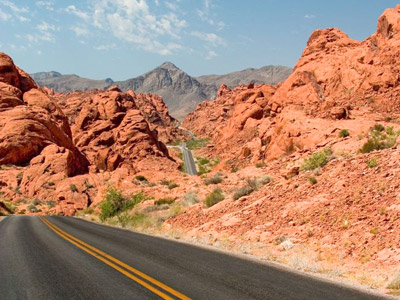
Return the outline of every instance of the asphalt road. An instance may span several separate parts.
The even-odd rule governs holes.
[[[15,216],[5,218],[0,224],[0,298],[5,299],[172,299],[231,299],[304,299],[308,300],[319,299],[327,300],[332,299],[385,299],[332,283],[289,272],[278,267],[265,265],[217,252],[185,244],[100,225],[69,217],[48,217],[44,220],[38,217]]]
[[[183,155],[186,172],[190,175],[197,175],[197,172],[195,163],[191,150],[190,150],[187,148],[185,143],[182,143],[181,146],[182,151]]]

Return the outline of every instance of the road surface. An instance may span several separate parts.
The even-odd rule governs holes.
[[[335,284],[290,272],[276,267],[257,263],[207,249],[88,222],[78,219],[66,217],[45,217],[14,216],[3,219],[0,223],[0,299],[117,299],[209,299],[214,300],[223,299],[230,300],[261,299],[266,300],[303,299],[307,300],[320,299],[326,300],[335,299],[386,299]]]
[[[190,175],[197,175],[197,172],[195,163],[191,150],[190,150],[187,148],[185,143],[182,143],[180,148],[181,148],[183,155],[186,172]]]

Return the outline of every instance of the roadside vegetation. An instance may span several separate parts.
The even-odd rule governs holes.
[[[245,196],[249,195],[255,191],[256,191],[263,185],[265,185],[269,183],[273,180],[271,176],[266,175],[259,178],[246,178],[246,185],[240,188],[234,193],[233,198],[235,200],[237,200]]]
[[[331,149],[332,148],[327,148],[322,151],[314,153],[311,155],[306,159],[304,161],[301,167],[302,170],[308,171],[323,167],[324,166],[332,159],[332,155],[333,153]]]
[[[368,139],[366,143],[362,147],[360,150],[361,153],[369,153],[375,150],[379,150],[391,148],[396,144],[398,136],[400,135],[400,131],[394,131],[393,127],[388,126],[387,128],[380,124],[376,124],[370,131],[368,135]]]

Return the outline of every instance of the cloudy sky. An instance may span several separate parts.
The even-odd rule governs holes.
[[[150,70],[166,61],[170,61],[191,75],[220,74],[252,67],[259,67],[270,64],[293,66],[299,57],[310,34],[317,28],[338,27],[355,39],[364,39],[375,31],[377,19],[386,7],[395,7],[396,1],[356,0],[319,1],[309,0],[248,0],[87,0],[75,1],[53,0],[0,0],[0,50],[12,56],[16,64],[29,72],[48,71],[54,70],[66,74],[74,73],[84,77],[103,79],[110,77],[115,80],[131,78]]]

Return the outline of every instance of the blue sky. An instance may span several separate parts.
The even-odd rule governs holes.
[[[191,75],[222,74],[251,67],[257,68],[268,64],[294,66],[304,48],[309,35],[317,28],[338,27],[354,39],[362,40],[375,32],[377,19],[387,7],[395,7],[396,1],[370,0],[323,1],[305,0],[248,0],[88,0],[74,1],[52,0],[0,0],[0,50],[10,55],[18,65],[28,72],[49,71],[54,70],[66,74],[74,73],[84,77],[99,79],[110,77],[115,80],[122,80],[140,75],[169,60]]]

